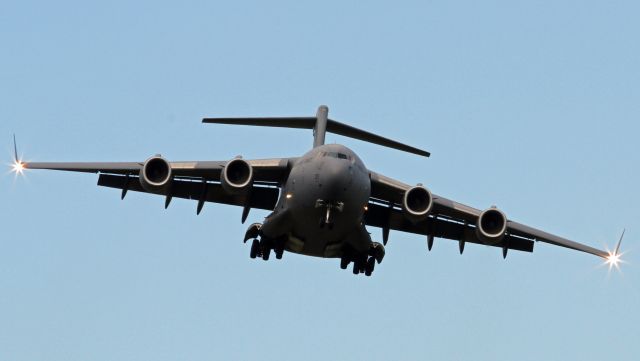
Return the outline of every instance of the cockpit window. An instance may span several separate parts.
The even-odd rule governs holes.
[[[323,152],[322,155],[323,157],[326,156],[340,159],[351,160],[351,157],[343,153],[333,152]]]

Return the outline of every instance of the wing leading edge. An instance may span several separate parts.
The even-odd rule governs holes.
[[[202,208],[203,202],[213,202],[245,207],[243,221],[250,208],[273,210],[276,204],[279,194],[279,188],[286,179],[291,165],[297,158],[275,158],[273,159],[247,160],[254,170],[254,180],[252,188],[246,194],[232,195],[224,191],[220,183],[220,177],[227,161],[195,161],[169,162],[173,175],[170,186],[160,190],[152,191],[144,189],[141,184],[138,176],[145,162],[24,162],[20,164],[26,169],[40,169],[92,173],[99,173],[98,185],[113,188],[122,189],[122,199],[128,191],[142,192],[166,196],[165,208],[169,203],[172,197],[198,200],[198,214]]]
[[[94,173],[114,174],[127,175],[138,174],[144,165],[144,161],[140,162],[24,162],[22,164],[25,169],[39,169]],[[178,178],[194,178],[198,179],[205,178],[218,180],[223,169],[227,161],[180,161],[170,163],[173,174]],[[281,182],[286,178],[290,165],[297,158],[274,158],[271,159],[247,160],[256,173],[256,180],[262,182]]]

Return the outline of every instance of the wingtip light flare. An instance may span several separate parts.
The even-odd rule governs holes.
[[[15,134],[13,134],[14,152],[13,157],[13,161],[10,166],[11,166],[11,171],[17,175],[21,175],[23,174],[26,167],[25,163],[22,161],[18,155],[18,153]]]
[[[622,262],[621,258],[621,254],[617,254],[611,253],[606,259],[606,264],[608,265],[610,270],[615,267],[617,269],[619,269],[619,266]]]
[[[14,161],[14,162],[12,165],[12,171],[17,174],[20,175],[24,173],[25,167],[24,163],[20,161]]]
[[[621,234],[620,238],[615,247],[614,251],[610,251],[608,252],[609,254],[606,258],[606,263],[609,267],[610,271],[613,267],[620,271],[620,264],[625,262],[621,259],[621,258],[624,253],[620,253],[620,246],[625,233],[626,229],[624,229]]]

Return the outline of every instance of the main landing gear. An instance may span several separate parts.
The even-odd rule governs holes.
[[[244,242],[246,243],[250,238],[252,241],[250,251],[250,258],[254,259],[259,257],[266,261],[270,258],[271,251],[274,251],[276,259],[281,259],[284,252],[284,239],[270,239],[261,234],[262,223],[255,223],[250,226],[245,235]]]
[[[355,275],[363,273],[367,276],[371,276],[375,268],[375,264],[381,262],[385,254],[384,246],[378,242],[373,242],[367,253],[356,253],[351,250],[344,249],[340,262],[341,269],[346,269],[350,263],[353,263],[352,273]]]

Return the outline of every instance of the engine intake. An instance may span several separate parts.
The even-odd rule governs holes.
[[[253,168],[249,163],[241,159],[237,158],[227,162],[221,174],[221,179],[220,181],[223,188],[228,194],[240,194],[245,193],[252,187],[253,181]]]
[[[507,225],[507,217],[503,212],[496,208],[491,208],[482,212],[477,221],[476,228],[476,234],[479,239],[486,244],[492,245],[500,242],[505,236]]]
[[[140,183],[143,189],[149,192],[165,191],[171,185],[172,177],[172,171],[170,163],[160,156],[155,156],[146,160],[139,174]]]
[[[431,192],[426,188],[420,185],[418,185],[407,190],[403,196],[402,205],[406,217],[413,222],[417,222],[426,219],[433,205],[433,200]]]

